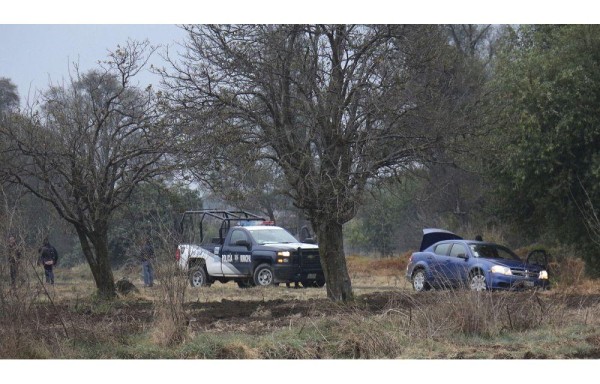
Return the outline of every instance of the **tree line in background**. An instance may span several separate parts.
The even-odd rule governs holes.
[[[164,79],[158,90],[137,88],[133,80],[156,49],[145,42],[126,42],[96,68],[82,74],[76,69],[67,85],[50,85],[33,104],[20,109],[18,91],[9,79],[0,78],[0,180],[2,184],[2,235],[18,232],[23,241],[31,241],[36,233],[52,233],[60,242],[68,263],[88,262],[100,295],[115,297],[112,268],[132,260],[142,235],[172,228],[180,212],[223,204],[260,213],[295,232],[309,224],[319,240],[328,296],[335,301],[351,301],[352,288],[344,253],[354,251],[390,256],[417,248],[423,227],[441,227],[464,234],[500,233],[510,245],[563,244],[573,246],[586,261],[590,275],[600,274],[596,208],[600,190],[599,124],[598,120],[600,28],[592,25],[542,26],[420,25],[204,25],[183,27],[188,34],[177,56],[164,55],[168,66],[156,70]]]

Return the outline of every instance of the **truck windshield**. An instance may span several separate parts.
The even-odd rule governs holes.
[[[254,228],[248,229],[254,239],[258,244],[278,243],[296,243],[299,241],[283,228],[275,227],[266,227],[262,228]]]

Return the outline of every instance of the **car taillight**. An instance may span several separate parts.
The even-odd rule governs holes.
[[[179,261],[181,256],[180,250],[181,249],[177,248],[175,256],[176,261]]]

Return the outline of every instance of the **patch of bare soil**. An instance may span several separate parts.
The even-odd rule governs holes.
[[[249,301],[242,301],[223,299],[219,302],[195,303],[189,305],[187,309],[190,317],[190,324],[193,330],[219,332],[244,332],[252,334],[258,334],[270,332],[278,328],[286,327],[298,320],[313,317],[324,317],[342,315],[346,313],[361,311],[367,314],[374,314],[383,312],[391,302],[400,301],[392,297],[398,296],[405,305],[411,305],[408,296],[387,292],[369,294],[361,296],[352,304],[336,304],[325,298],[302,300],[298,299],[286,300],[282,299]]]
[[[324,297],[314,298],[289,297],[268,299],[260,298],[260,292],[241,299],[223,298],[219,301],[190,302],[185,305],[186,316],[190,330],[198,332],[225,333],[242,333],[250,335],[261,335],[295,326],[302,326],[308,323],[322,318],[349,317],[355,316],[367,318],[392,312],[396,313],[413,309],[439,306],[441,292],[432,291],[416,294],[407,290],[374,292],[357,295],[354,302],[346,304],[335,303]],[[64,304],[55,309],[47,306],[39,306],[36,316],[41,324],[53,324],[53,328],[59,333],[63,333],[61,329],[93,342],[95,338],[101,339],[101,334],[128,335],[149,329],[156,316],[154,301],[141,298],[137,300],[118,302],[103,311],[90,305],[86,307]],[[600,295],[577,295],[567,296],[545,292],[532,298],[531,293],[507,293],[499,292],[493,294],[496,299],[503,299],[506,306],[530,303],[543,308],[559,301],[570,307],[576,308],[575,312],[586,318],[588,309],[597,308],[600,302]],[[553,357],[537,352],[523,351],[516,354],[505,346],[490,349],[490,355],[497,359],[519,358],[526,359],[544,359]],[[568,357],[576,359],[600,359],[600,335],[594,332],[587,337],[586,341],[589,348],[582,349]],[[477,352],[461,351],[451,358],[469,358]],[[589,315],[588,322],[594,315]]]
[[[390,310],[399,311],[439,305],[440,299],[438,292],[428,292],[417,294],[406,290],[375,292],[357,295],[355,302],[346,304],[334,303],[326,298],[255,300],[240,300],[224,299],[215,302],[191,303],[186,307],[192,330],[218,332],[244,332],[254,334],[261,334],[271,332],[275,329],[289,326],[310,318],[331,317],[360,314],[366,317],[382,314]],[[516,307],[524,303],[538,305],[543,309],[559,301],[565,302],[567,306],[582,309],[598,306],[600,301],[599,295],[586,295],[559,297],[552,294],[543,294],[534,298],[527,292],[493,293],[507,306]],[[542,355],[534,358],[543,358]]]
[[[366,314],[382,312],[391,303],[399,303],[404,306],[413,305],[409,295],[388,292],[361,295],[352,304],[337,304],[325,298],[297,299],[250,300],[246,299],[240,300],[223,299],[219,301],[187,303],[185,307],[190,327],[194,330],[202,331],[245,332],[256,334],[271,332],[277,328],[289,326],[291,321],[313,317],[323,317],[341,315],[345,313],[360,311]],[[64,322],[67,331],[87,328],[86,325],[93,325],[99,329],[111,328],[113,332],[141,330],[155,319],[155,306],[151,300],[139,299],[139,300],[114,303],[110,308],[99,309],[91,304],[83,305],[64,303],[59,304],[55,307],[44,305],[36,306],[35,315],[42,327],[51,324],[53,328],[61,328]]]

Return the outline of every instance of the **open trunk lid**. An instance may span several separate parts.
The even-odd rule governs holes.
[[[430,246],[440,241],[445,240],[462,240],[463,238],[451,232],[442,229],[432,228],[424,228],[423,231],[423,236],[421,244],[419,251],[423,251]]]

